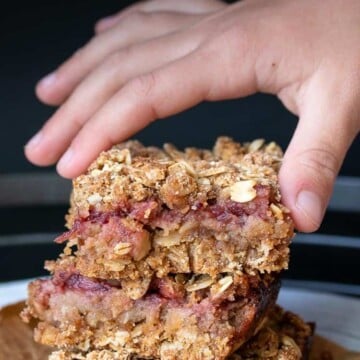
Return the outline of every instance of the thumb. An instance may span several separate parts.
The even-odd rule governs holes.
[[[294,219],[296,227],[299,231],[310,232],[317,230],[320,225],[330,198],[335,180],[349,146],[359,130],[359,124],[355,110],[354,102],[349,102],[349,96],[343,98],[338,92],[334,98],[330,93],[324,95],[323,85],[317,94],[321,94],[320,98],[313,92],[304,103],[304,107],[300,110],[300,118],[297,128],[285,154],[279,177],[284,203],[290,210]]]

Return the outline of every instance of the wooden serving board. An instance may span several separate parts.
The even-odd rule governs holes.
[[[0,310],[0,360],[46,360],[51,350],[47,347],[34,343],[32,335],[34,324],[24,324],[18,316],[24,306],[24,302],[22,302],[6,307]],[[310,360],[360,360],[360,353],[350,352],[336,344],[332,343],[325,339],[315,335],[312,352]]]
[[[0,360],[46,360],[48,355],[52,351],[48,348],[40,345],[34,342],[32,337],[33,327],[22,322],[19,316],[19,314],[24,307],[24,303],[22,302],[1,309],[0,314]]]

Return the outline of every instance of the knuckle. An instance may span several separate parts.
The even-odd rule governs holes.
[[[110,68],[117,67],[124,62],[127,58],[131,58],[133,55],[137,53],[135,45],[129,45],[107,56],[103,63],[103,67],[106,68]]]
[[[230,23],[231,24],[222,24],[214,26],[211,26],[208,39],[209,45],[214,47],[214,49],[218,49],[219,45],[225,46],[224,50],[226,51],[234,49],[241,55],[247,54],[248,50],[254,46],[253,41],[253,37],[246,26],[246,24],[238,23],[234,24]]]
[[[157,82],[155,73],[154,72],[151,72],[146,74],[137,77],[130,82],[130,86],[135,95],[141,97],[150,97],[154,90]]]
[[[297,158],[299,164],[304,167],[306,171],[310,171],[313,176],[318,178],[319,174],[331,183],[332,183],[337,174],[338,170],[340,166],[340,162],[334,151],[331,150],[331,147],[327,146],[328,147],[314,147],[306,150],[299,154]]]
[[[119,65],[120,62],[121,64],[121,58],[122,58],[120,50],[109,55],[105,60],[102,66],[104,68],[111,69]]]

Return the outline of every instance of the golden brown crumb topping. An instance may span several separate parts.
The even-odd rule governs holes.
[[[286,312],[277,305],[269,313],[267,318],[263,319],[262,325],[257,333],[251,338],[233,354],[226,358],[229,360],[304,360],[308,359],[308,351],[311,344],[311,340],[313,333],[312,326],[306,323],[298,316],[290,312]],[[146,360],[143,358],[124,354],[118,351],[104,350],[97,350],[86,353],[59,351],[52,354],[51,360],[98,360],[102,359],[111,360]],[[207,358],[204,354],[201,359],[216,359],[212,357]],[[176,359],[179,357],[171,357],[171,359]],[[200,358],[195,356],[196,360]],[[186,357],[180,357],[185,359]]]
[[[126,201],[139,202],[154,198],[160,201],[165,207],[186,213],[193,207],[199,204],[203,204],[210,199],[230,199],[238,203],[248,202],[256,197],[255,185],[266,185],[271,187],[274,200],[273,209],[281,215],[284,210],[278,203],[280,199],[277,176],[282,157],[282,150],[274,143],[265,144],[264,140],[259,139],[249,143],[240,144],[227,137],[219,137],[211,151],[187,147],[183,152],[169,144],[165,144],[163,149],[152,147],[146,147],[137,141],[131,141],[115,146],[111,149],[102,153],[85,174],[75,179],[73,183],[72,208],[67,219],[70,228],[77,216],[84,218],[88,216],[91,211],[110,211]]]

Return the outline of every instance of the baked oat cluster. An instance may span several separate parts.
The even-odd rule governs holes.
[[[147,147],[136,141],[128,141],[102,153],[85,174],[74,180],[69,212],[66,218],[68,231],[55,240],[59,243],[65,243],[64,251],[56,261],[47,261],[46,267],[52,275],[49,279],[37,280],[30,284],[27,307],[22,314],[23,320],[37,319],[38,325],[35,331],[35,341],[59,348],[49,357],[53,360],[68,359],[152,359],[169,360],[176,359],[199,360],[244,359],[305,359],[304,352],[293,336],[284,337],[282,332],[270,324],[274,324],[275,304],[279,288],[279,273],[288,266],[290,242],[293,236],[293,224],[289,212],[281,203],[277,174],[282,160],[282,150],[274,143],[267,144],[261,139],[248,143],[240,144],[227,137],[219,137],[212,150],[189,148],[182,151],[167,143],[163,148]],[[265,351],[262,342],[269,335],[273,341],[272,351]]]
[[[305,323],[300,317],[290,312],[285,311],[278,306],[270,310],[268,315],[265,319],[261,329],[233,354],[228,357],[228,360],[291,360],[306,359],[310,351],[311,340],[313,335],[313,325]],[[117,360],[121,358],[116,352],[109,350],[97,350],[87,353],[82,352],[74,353],[70,353],[65,350],[60,350],[52,354],[49,360]],[[131,360],[145,360],[144,358],[132,357]]]

